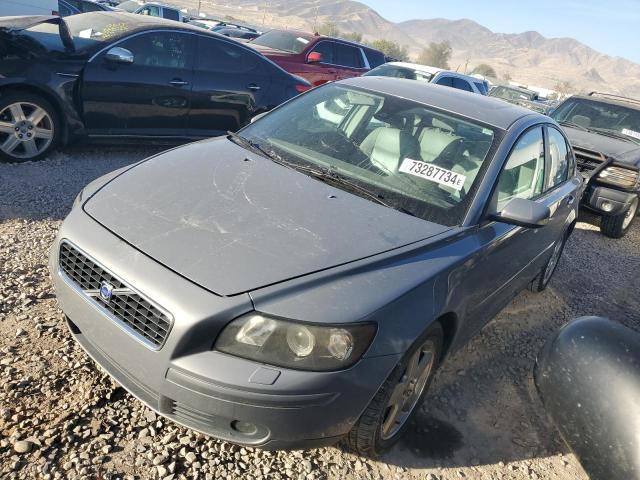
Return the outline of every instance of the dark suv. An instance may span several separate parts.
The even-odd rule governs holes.
[[[614,238],[619,238],[625,235],[635,218],[638,211],[640,188],[639,172],[640,168],[640,101],[614,95],[593,92],[587,96],[574,96],[567,99],[550,114],[564,129],[575,151],[578,168],[588,183],[582,201],[584,207],[602,216],[601,230],[604,235]]]
[[[315,86],[328,82],[359,76],[386,62],[385,56],[382,52],[360,44],[336,38],[293,31],[271,30],[247,44],[253,47],[288,72],[306,79]]]

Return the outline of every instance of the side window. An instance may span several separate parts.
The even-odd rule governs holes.
[[[444,76],[440,78],[435,82],[435,83],[439,85],[451,87],[453,86],[452,79],[453,78],[448,76]]]
[[[211,72],[233,73],[237,74],[252,71],[259,67],[261,60],[258,55],[244,48],[225,41],[212,38],[198,37],[198,43],[196,67],[199,70],[203,70]]]
[[[174,21],[179,21],[179,13],[177,10],[169,8],[163,8],[163,16],[165,19],[176,20]]]
[[[567,180],[568,176],[570,161],[570,151],[567,146],[564,136],[556,129],[548,126],[549,150],[550,156],[549,189]]]
[[[381,65],[385,63],[385,57],[383,53],[373,50],[368,49],[364,49],[368,61],[371,68],[374,68]]]
[[[322,55],[322,59],[321,63],[331,64],[335,64],[334,57],[334,43],[327,41],[322,41],[317,44],[312,50],[313,52],[317,52]]]
[[[147,6],[139,12],[140,14],[149,16],[160,17],[160,11],[159,7],[155,6]]]
[[[336,43],[335,46],[335,59],[334,64],[352,68],[363,68],[364,66],[362,54],[360,49],[355,47],[344,44]]]
[[[139,66],[167,68],[185,68],[187,64],[187,60],[189,55],[188,48],[190,36],[174,32],[154,32],[136,36],[126,40],[119,45],[120,46],[131,51],[134,56],[134,64]]]
[[[473,89],[469,83],[465,80],[460,78],[454,77],[452,80],[453,86],[454,88],[470,92],[473,92]]]
[[[89,12],[99,11],[103,11],[103,7],[102,9],[98,4],[91,2],[87,1],[83,1],[82,4],[82,10],[84,13]]]
[[[507,161],[504,168],[499,177],[495,194],[497,198],[495,201],[496,211],[500,212],[511,199],[516,198],[532,199],[543,193],[545,172],[544,151],[544,144],[542,127],[537,127],[527,132],[518,140]]]

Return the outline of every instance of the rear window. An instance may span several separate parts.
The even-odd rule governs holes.
[[[174,21],[179,21],[180,16],[178,11],[173,9],[171,9],[164,7],[163,10],[163,16],[165,19],[176,20]]]
[[[359,48],[339,43],[335,43],[334,48],[334,64],[352,68],[364,68],[364,60],[360,49]]]
[[[307,46],[310,43],[311,39],[293,32],[272,30],[255,39],[252,43],[255,44],[291,53],[301,53]]]

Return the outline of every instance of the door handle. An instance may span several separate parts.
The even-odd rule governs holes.
[[[257,91],[261,90],[261,87],[259,85],[253,84],[251,84],[247,86],[248,89],[252,91]]]
[[[328,69],[327,72],[331,74],[336,74],[337,72],[337,70],[333,69]]]
[[[572,195],[570,195],[566,197],[567,201],[567,205],[570,206],[575,202],[575,197]]]
[[[183,86],[185,86],[189,84],[189,82],[178,79],[174,79],[169,82],[170,85],[178,87]]]

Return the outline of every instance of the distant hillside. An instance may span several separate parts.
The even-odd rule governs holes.
[[[481,63],[492,65],[500,77],[508,74],[515,80],[552,89],[557,82],[568,81],[579,91],[601,90],[640,97],[640,65],[619,57],[605,55],[571,38],[547,38],[534,31],[515,34],[496,33],[469,19],[453,20],[439,19],[413,20],[397,23],[386,20],[374,10],[360,2],[349,0],[235,0],[231,3],[220,3],[209,0],[202,0],[202,12],[232,17],[268,27],[304,29],[310,31],[327,22],[334,22],[342,32],[360,32],[365,40],[388,39],[407,46],[412,56],[417,57],[422,48],[434,41],[448,40],[453,48],[452,69],[469,70]],[[173,3],[190,8],[197,7],[198,0],[174,0]]]

